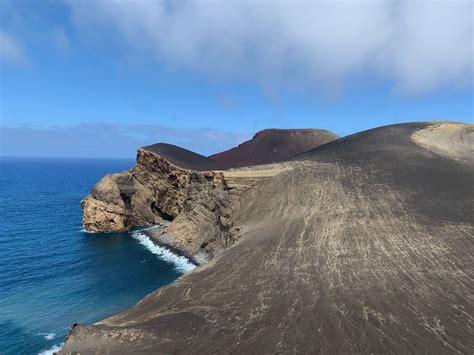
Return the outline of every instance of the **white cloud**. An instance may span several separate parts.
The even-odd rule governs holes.
[[[28,59],[24,50],[18,39],[0,30],[0,61],[8,64],[17,65],[23,65],[28,63]]]
[[[191,70],[213,78],[256,80],[267,90],[312,88],[329,92],[337,90],[353,78],[365,74],[391,81],[395,87],[407,93],[421,93],[442,87],[472,84],[473,40],[472,2],[463,0],[415,1],[408,0],[324,1],[198,1],[191,0],[174,2],[164,1],[123,1],[100,0],[92,2],[71,2],[74,20],[80,29],[91,31],[96,34],[101,30],[119,34],[116,40],[125,42],[130,50],[146,51],[162,64],[177,70]]]
[[[392,24],[393,34],[388,45],[385,61],[386,75],[394,80],[404,89],[416,93],[432,90],[446,84],[460,85],[473,84],[474,39],[473,34],[474,25],[473,9],[474,3],[470,1],[446,0],[444,1],[423,1],[403,2],[394,14],[394,19]]]

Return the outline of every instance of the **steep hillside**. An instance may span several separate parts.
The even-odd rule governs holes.
[[[195,171],[218,170],[224,168],[224,166],[218,162],[196,153],[174,145],[162,143],[152,145],[143,147],[143,149],[149,151],[158,155],[169,162],[181,168]]]
[[[233,228],[239,231],[239,240],[215,255],[214,259],[184,276],[180,280],[149,295],[131,309],[92,325],[79,325],[72,328],[62,352],[240,353],[470,353],[474,347],[472,290],[474,286],[474,188],[474,168],[470,154],[474,138],[472,125],[455,124],[464,141],[453,148],[450,142],[458,135],[442,128],[443,123],[415,123],[384,127],[356,134],[322,146],[304,154],[277,173],[255,182],[233,213]],[[433,128],[442,138],[444,151],[456,150],[456,157],[439,153],[439,138],[433,140]],[[241,176],[258,176],[258,171],[240,170]],[[420,134],[430,143],[428,148],[419,143]],[[233,178],[238,181],[239,170]]]
[[[250,140],[241,144],[237,147],[231,149],[211,156],[209,158],[227,167],[237,167],[271,163],[285,160],[296,155],[317,147],[339,137],[335,134],[326,130],[312,129],[266,129],[255,134],[255,136]]]

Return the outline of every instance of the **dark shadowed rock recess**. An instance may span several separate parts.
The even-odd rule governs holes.
[[[168,219],[189,216],[189,235],[205,232],[217,236],[228,235],[228,243],[218,237],[202,240],[213,249],[212,260],[188,273],[175,283],[153,292],[130,309],[91,325],[77,325],[70,332],[61,353],[187,353],[191,354],[228,353],[268,354],[273,353],[471,353],[474,346],[474,265],[474,188],[474,126],[449,122],[392,125],[370,130],[336,140],[300,155],[288,162],[225,171],[193,172],[179,168],[150,151],[140,150],[137,167],[121,177],[108,176],[102,191],[109,191],[96,207],[117,226],[132,224],[141,218]],[[143,185],[165,184],[167,189],[160,202],[151,199],[148,190],[140,191],[138,199],[150,202],[149,210],[134,211],[134,200],[128,201],[126,187],[139,183]],[[121,202],[132,215],[130,221],[109,208],[122,208]],[[193,194],[181,193],[183,185]],[[230,195],[237,189],[239,198]],[[186,204],[189,199],[200,202]],[[158,183],[155,176],[164,176]]]

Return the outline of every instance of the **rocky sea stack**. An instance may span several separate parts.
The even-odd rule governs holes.
[[[182,277],[179,281],[152,293],[130,309],[92,325],[78,325],[72,328],[61,353],[288,353],[470,353],[474,347],[473,265],[474,205],[474,125],[448,122],[433,122],[393,125],[370,130],[292,153],[294,157],[278,155],[274,160],[285,162],[253,161],[263,165],[225,170],[242,162],[234,156],[248,157],[245,144],[234,150],[206,158],[170,145],[139,149],[136,167],[129,171],[104,177],[83,202],[85,227],[92,230],[127,230],[134,225],[168,223],[167,227],[152,237],[159,243],[164,243],[205,264]],[[264,130],[255,140],[273,132]]]

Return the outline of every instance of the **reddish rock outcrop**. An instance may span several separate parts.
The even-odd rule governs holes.
[[[237,147],[231,149],[208,157],[213,161],[223,165],[232,168],[253,165],[266,164],[285,160],[315,148],[340,137],[335,134],[326,130],[314,129],[267,129],[256,133],[252,139],[241,144]]]

